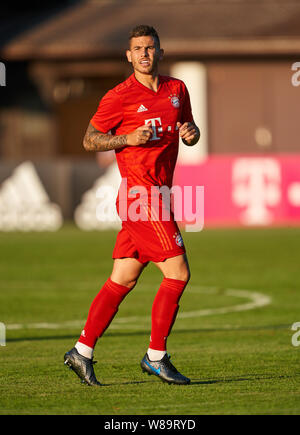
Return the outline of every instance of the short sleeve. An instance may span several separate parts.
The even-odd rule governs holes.
[[[106,133],[114,129],[121,123],[123,119],[123,115],[122,104],[120,99],[118,95],[111,89],[101,100],[97,110],[90,122],[94,127],[103,133]]]
[[[183,104],[181,114],[181,123],[188,122],[194,122],[191,106],[189,93],[188,90],[184,84],[183,85]]]

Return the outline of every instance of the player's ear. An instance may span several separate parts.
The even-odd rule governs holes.
[[[130,62],[132,62],[131,56],[131,52],[128,48],[128,50],[126,50],[126,54],[128,62],[132,63]]]

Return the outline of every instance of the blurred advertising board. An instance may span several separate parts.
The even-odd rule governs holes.
[[[232,155],[226,156],[215,155],[209,157],[201,163],[196,165],[177,165],[173,184],[180,186],[204,186],[204,226],[241,226],[300,225],[300,154],[287,154],[285,155]]]

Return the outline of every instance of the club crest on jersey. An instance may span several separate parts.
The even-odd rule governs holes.
[[[171,94],[168,98],[170,99],[171,103],[174,106],[172,107],[179,108],[180,106],[180,101],[179,97],[175,94]]]
[[[176,232],[173,236],[174,240],[175,238],[175,242],[179,247],[183,247],[183,241],[182,237],[180,233]]]

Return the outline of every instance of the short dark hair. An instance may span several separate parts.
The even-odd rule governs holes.
[[[158,45],[159,48],[160,46],[160,40],[157,32],[154,28],[154,27],[147,25],[138,25],[131,30],[129,34],[129,42],[130,42],[132,38],[144,36],[151,36],[157,41]]]

